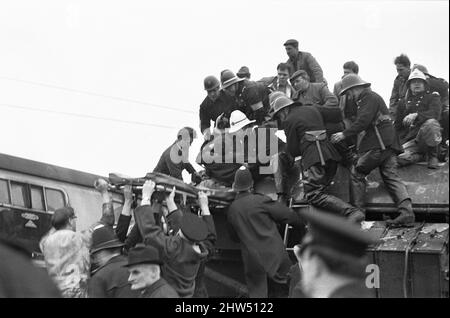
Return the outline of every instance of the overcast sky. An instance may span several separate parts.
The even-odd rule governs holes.
[[[0,2],[0,152],[103,175],[115,171],[138,177],[154,169],[161,153],[174,141],[178,128],[190,125],[199,131],[198,108],[205,96],[202,79],[208,75],[219,75],[221,70],[230,69],[235,72],[243,65],[249,66],[253,80],[276,74],[276,65],[288,59],[282,43],[289,38],[298,39],[301,50],[311,52],[322,67],[330,87],[341,78],[343,63],[352,59],[359,64],[361,78],[372,83],[372,88],[388,101],[396,73],[393,59],[401,53],[406,53],[413,63],[423,63],[432,74],[449,80],[449,1],[328,1],[270,0],[250,1],[238,0],[216,1],[119,1],[13,0]]]

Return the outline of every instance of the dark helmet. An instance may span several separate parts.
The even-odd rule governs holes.
[[[207,76],[204,80],[204,89],[208,91],[216,88],[220,86],[220,82],[219,81],[216,77],[211,75],[212,76]]]
[[[224,70],[221,74],[221,78],[222,88],[224,88],[224,89],[234,84],[244,80],[244,78],[238,78],[232,71],[228,70]]]
[[[248,190],[252,188],[253,186],[253,180],[252,176],[250,172],[245,166],[241,166],[236,172],[235,175],[234,182],[232,186],[233,190],[237,192],[240,192]]]
[[[277,92],[273,92],[275,93],[270,94],[269,98],[270,100],[270,108],[271,106],[269,113],[272,118],[281,110],[293,104],[293,101],[284,94],[282,93]]]
[[[347,74],[342,80],[342,87],[343,87],[339,94],[339,95],[343,95],[350,89],[355,87],[362,86],[367,87],[371,85],[371,83],[366,82],[360,78],[357,74]]]

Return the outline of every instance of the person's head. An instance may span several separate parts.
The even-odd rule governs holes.
[[[247,66],[243,66],[238,70],[237,74],[236,72],[237,77],[241,78],[250,79],[251,75],[248,67]]]
[[[216,101],[219,96],[220,90],[220,83],[218,79],[216,77],[212,76],[207,76],[204,80],[204,89],[206,90],[208,98],[214,102],[215,101]]]
[[[354,100],[358,99],[363,90],[371,85],[371,83],[366,82],[359,77],[358,75],[354,74],[349,74],[345,76],[344,76],[342,80],[342,89],[339,94],[341,96],[345,95],[349,98]]]
[[[152,285],[160,279],[160,265],[162,265],[158,250],[151,246],[143,246],[139,245],[130,250],[128,256],[128,263],[124,266],[128,267],[129,275],[128,281],[131,285],[131,290],[138,290],[146,288]]]
[[[90,252],[94,263],[99,266],[102,266],[108,262],[113,256],[121,254],[121,250],[125,243],[120,242],[116,236],[114,230],[109,227],[104,226],[100,226],[93,231],[92,236],[92,243]]]
[[[316,211],[309,211],[307,212],[300,212],[300,216],[308,223],[308,233],[303,240],[301,245],[297,245],[294,249],[295,254],[299,261],[303,272],[302,279],[302,287],[304,292],[309,295],[314,295],[316,290],[322,288],[320,282],[328,281],[331,277],[335,280],[344,282],[350,280],[363,280],[365,273],[365,267],[368,263],[366,255],[366,250],[369,245],[376,242],[369,234],[364,232],[356,225],[350,222],[343,217],[324,212]]]
[[[422,72],[418,69],[414,69],[411,73],[408,79],[407,84],[407,85],[410,90],[414,95],[419,94],[425,91],[427,87],[427,79],[424,73]]]
[[[238,88],[238,83],[244,80],[244,78],[240,78],[235,75],[232,71],[228,70],[225,70],[221,72],[221,81],[222,87],[226,94],[230,96],[235,96],[237,92]]]
[[[411,63],[407,55],[403,54],[400,54],[402,55],[396,57],[394,61],[398,75],[402,77],[406,78],[408,77],[410,73],[410,69]]]
[[[288,82],[289,77],[291,72],[291,68],[289,64],[285,63],[279,63],[277,67],[277,74],[279,82],[279,85],[284,86],[286,86]]]
[[[195,244],[204,241],[207,237],[208,233],[208,229],[206,224],[203,219],[202,219],[195,214],[186,211],[181,218],[181,222],[180,227],[178,231],[178,235],[182,238],[187,241],[191,244]]]
[[[74,212],[74,209],[70,207],[62,207],[64,208],[57,209],[52,216],[51,221],[52,226],[57,230],[65,229],[69,229],[75,231],[76,229],[76,216]]]
[[[291,76],[290,80],[294,88],[299,91],[302,92],[307,90],[310,84],[310,78],[308,74],[305,70],[298,70]]]
[[[184,144],[187,146],[188,146],[192,145],[193,141],[197,138],[196,133],[194,129],[190,127],[184,127],[178,131],[177,136],[177,142]]]
[[[250,172],[245,166],[242,166],[236,171],[234,181],[232,185],[233,192],[234,191],[239,193],[242,192],[251,192],[253,189],[254,181],[253,183],[253,178]]]
[[[354,74],[358,74],[359,72],[359,68],[358,64],[357,64],[353,61],[349,61],[345,63],[344,62],[343,68],[344,76],[352,73]]]
[[[289,111],[289,106],[295,103],[282,92],[274,92],[269,95],[270,109],[269,113],[272,119],[276,120],[278,125],[278,129],[282,129],[285,121],[287,118]]]
[[[298,41],[294,39],[289,39],[284,43],[285,49],[287,54],[290,59],[295,59],[297,56],[299,51],[298,50]]]

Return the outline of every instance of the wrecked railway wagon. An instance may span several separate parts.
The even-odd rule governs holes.
[[[448,297],[448,234],[449,196],[448,161],[436,170],[429,170],[426,166],[419,164],[399,169],[399,173],[406,184],[412,199],[417,221],[412,228],[388,228],[383,219],[397,214],[394,203],[385,190],[378,172],[371,173],[367,180],[367,218],[363,225],[364,230],[373,232],[380,240],[376,246],[371,246],[368,251],[371,261],[379,267],[379,284],[372,290],[377,297]],[[16,157],[0,153],[0,234],[24,246],[31,251],[38,263],[42,256],[39,249],[39,240],[50,228],[50,220],[53,212],[58,208],[68,205],[73,207],[77,214],[77,230],[84,230],[100,218],[102,199],[94,187],[94,182],[101,176]],[[207,265],[205,273],[209,295],[213,297],[245,297],[247,292],[244,280],[239,243],[230,238],[226,216],[226,202],[229,194],[215,193],[214,201],[211,209],[217,229],[216,252]],[[341,166],[329,191],[347,201],[350,201],[350,191],[349,172]],[[300,242],[303,233],[298,233],[287,227],[280,227],[280,231],[288,251],[292,251],[292,247]],[[255,185],[255,191],[275,197],[273,180],[269,177]],[[112,191],[116,221],[123,205],[123,197],[119,190]],[[186,197],[195,196],[195,191],[192,186],[178,184]],[[146,177],[159,179],[162,187],[169,187],[172,179],[150,174]],[[305,204],[296,204],[291,206],[295,210],[315,208]]]

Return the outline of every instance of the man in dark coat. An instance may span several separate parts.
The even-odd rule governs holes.
[[[215,226],[209,210],[207,197],[205,193],[199,192],[199,203],[202,216],[201,218],[189,212],[183,213],[178,209],[174,201],[175,190],[167,197],[168,217],[174,217],[179,223],[179,227],[172,223],[172,227],[178,228],[177,232],[166,234],[161,227],[155,224],[155,216],[159,211],[154,210],[150,204],[150,199],[155,189],[156,184],[152,180],[147,180],[143,187],[141,206],[135,210],[135,220],[143,238],[145,245],[151,245],[157,248],[161,255],[163,261],[162,270],[162,275],[167,281],[177,292],[180,297],[184,298],[188,298],[193,296],[195,288],[195,281],[201,262],[205,260],[209,254],[213,252],[216,236]],[[180,213],[183,217],[178,217]]]
[[[333,212],[347,216],[352,221],[359,222],[364,219],[364,215],[361,209],[356,208],[340,199],[331,195],[324,193],[327,187],[335,176],[340,156],[332,145],[328,140],[322,116],[318,108],[314,106],[304,106],[294,102],[285,96],[280,96],[273,101],[271,114],[278,122],[278,127],[284,129],[287,140],[287,150],[293,158],[301,156],[302,167],[304,172],[299,178],[300,179],[295,187],[299,189],[303,183],[306,200],[311,204]]]
[[[291,264],[282,239],[277,227],[277,223],[286,224],[292,224],[296,226],[302,226],[301,220],[295,212],[280,203],[272,201],[268,196],[252,193],[253,181],[250,171],[244,166],[236,172],[233,190],[237,192],[237,196],[227,211],[227,218],[232,227],[232,236],[240,241],[246,281],[250,298],[265,298],[272,296],[287,296],[287,277]],[[285,285],[285,295],[270,295],[268,284],[275,286]]]
[[[294,247],[294,252],[300,264],[302,273],[301,281],[297,286],[303,292],[299,295],[314,298],[372,298],[375,294],[365,284],[366,267],[369,263],[366,253],[367,247],[375,242],[369,234],[362,232],[360,228],[346,221],[341,217],[317,211],[298,211],[301,216],[308,224],[308,233],[304,238],[302,244]]]
[[[0,298],[61,298],[61,293],[44,268],[38,268],[32,264],[30,253],[20,246],[11,241],[0,238]]]
[[[323,76],[323,72],[321,67],[314,57],[310,53],[302,51],[299,51],[298,46],[299,46],[298,41],[294,39],[289,39],[284,44],[287,54],[289,58],[286,63],[290,66],[292,72],[290,75],[299,70],[305,70],[308,74],[312,82],[318,83],[323,82],[327,83]]]
[[[422,154],[426,154],[428,158],[428,168],[433,169],[438,168],[438,147],[442,140],[441,129],[439,122],[441,114],[441,104],[439,92],[430,92],[425,74],[416,68],[411,73],[407,83],[408,91],[404,99],[401,100],[397,108],[395,127],[400,136],[402,144],[409,143],[411,147],[405,147],[405,152],[399,156],[399,164],[404,165],[411,164],[420,161]]]
[[[128,268],[129,274],[129,282],[133,290],[139,293],[139,298],[180,298],[173,287],[169,285],[165,279],[161,277],[161,271],[160,267],[162,263],[157,249],[150,246],[138,246],[130,250],[128,257],[128,262],[124,266]]]
[[[221,123],[217,123],[219,129],[223,129],[229,127],[229,119],[231,112],[237,108],[237,103],[234,97],[227,95],[224,91],[220,89],[220,82],[215,76],[207,76],[204,81],[204,87],[207,92],[207,95],[201,104],[199,112],[200,122],[200,128],[205,140],[209,140],[211,137],[211,120],[215,122],[219,118]]]
[[[128,271],[124,266],[127,262],[126,258],[121,254],[121,250],[124,244],[117,239],[113,230],[107,227],[102,227],[93,232],[92,243],[91,256],[99,267],[92,275],[88,287],[88,296],[92,298],[137,298],[139,294],[131,289],[131,286],[128,282]]]
[[[407,55],[402,54],[395,58],[394,62],[398,74],[394,81],[394,82],[390,99],[389,107],[389,111],[393,119],[394,118],[399,101],[405,96],[407,89],[406,83],[410,74],[411,70],[411,63]]]
[[[189,149],[196,136],[195,130],[189,127],[183,127],[177,134],[177,140],[169,147],[164,151],[159,160],[156,167],[154,168],[153,172],[157,172],[172,176],[183,181],[182,175],[182,171],[186,169],[191,174],[192,180],[195,180],[198,176],[195,169],[193,167],[189,162]]]
[[[391,222],[395,224],[404,224],[414,222],[415,218],[412,209],[412,203],[405,186],[399,177],[397,171],[397,154],[402,152],[401,147],[387,108],[382,98],[370,89],[370,83],[365,82],[357,74],[350,74],[343,78],[343,88],[340,94],[342,95],[346,93],[354,99],[358,106],[358,111],[356,119],[352,126],[341,132],[337,133],[332,136],[332,142],[338,142],[359,134],[358,149],[359,157],[355,167],[352,168],[352,197],[355,205],[360,208],[364,207],[364,198],[366,187],[366,176],[373,170],[378,168],[388,191],[397,205],[400,213],[399,217]]]
[[[223,90],[231,97],[233,97],[237,100],[238,106],[238,110],[242,111],[250,120],[256,120],[256,124],[262,124],[266,119],[269,108],[269,103],[268,96],[270,92],[268,88],[263,83],[251,81],[243,78],[238,78],[231,70],[224,70],[221,74],[221,81]]]

